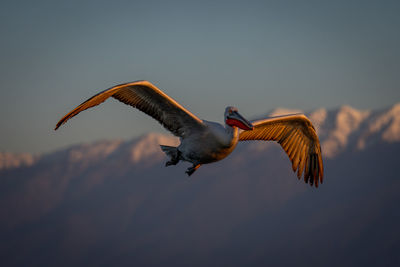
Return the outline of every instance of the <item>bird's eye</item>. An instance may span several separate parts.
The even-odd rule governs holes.
[[[232,114],[232,110],[229,110],[229,114]]]

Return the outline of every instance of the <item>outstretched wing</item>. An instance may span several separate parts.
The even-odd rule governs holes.
[[[56,125],[55,130],[82,111],[100,104],[110,97],[112,97],[126,104],[136,108],[154,118],[155,119],[175,135],[180,137],[184,137],[192,131],[197,130],[204,127],[203,121],[201,120],[184,108],[174,100],[148,81],[134,81],[136,82],[127,83],[115,86],[99,93],[87,100],[64,116]]]
[[[239,138],[240,141],[252,140],[270,140],[277,141],[285,151],[289,157],[292,163],[292,168],[295,173],[297,169],[297,175],[300,180],[304,170],[304,181],[318,187],[318,182],[323,183],[323,164],[319,140],[315,130],[312,124],[306,116],[301,114],[294,115],[280,116],[252,122],[254,126],[254,130],[241,132]]]

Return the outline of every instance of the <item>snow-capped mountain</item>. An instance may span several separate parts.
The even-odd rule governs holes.
[[[158,144],[175,145],[179,142],[176,137],[152,133],[129,141],[113,140],[77,145],[51,153],[40,155],[0,153],[0,262],[2,266],[183,266],[397,266],[400,261],[400,211],[397,204],[400,200],[400,181],[397,168],[400,145],[400,103],[387,109],[375,111],[359,110],[346,106],[333,110],[320,109],[306,113],[318,131],[324,156],[325,175],[323,184],[317,189],[308,186],[292,172],[288,158],[278,144],[262,141],[243,143],[227,158],[219,162],[203,166],[189,179],[184,173],[189,164],[183,163],[166,168],[163,163],[167,160]],[[273,115],[300,112],[296,110],[277,109],[268,114]]]
[[[8,152],[2,153],[0,151],[0,170],[5,169],[9,169],[21,167],[30,166],[34,164],[36,162],[39,157],[33,155],[29,153],[21,153],[17,154],[11,153],[6,153]]]
[[[336,156],[346,149],[360,150],[376,143],[383,142],[391,143],[400,141],[400,103],[386,109],[374,111],[368,110],[358,110],[349,106],[343,106],[337,109],[331,110],[327,110],[323,108],[308,112],[298,110],[279,108],[270,112],[267,116],[277,116],[286,114],[305,113],[313,123],[318,133],[321,143],[323,153],[325,157],[331,158]]]
[[[378,143],[391,143],[400,141],[400,103],[387,109],[375,111],[365,110],[358,110],[349,106],[343,106],[335,110],[318,109],[310,112],[306,112],[299,110],[279,108],[269,112],[266,116],[277,116],[285,114],[305,113],[313,123],[318,133],[321,143],[323,156],[331,159],[347,149],[356,150],[361,150]],[[175,145],[179,143],[177,138],[170,135],[164,135],[151,133],[136,140],[125,142],[120,140],[110,141],[101,141],[90,144],[86,144],[74,146],[65,150],[64,153],[69,153],[67,158],[70,163],[88,164],[91,162],[97,162],[107,157],[111,154],[120,157],[127,157],[131,163],[146,162],[146,160],[154,161],[158,161],[164,158],[159,148],[159,144]],[[16,154],[10,153],[0,153],[0,170],[31,166],[40,161],[63,152],[59,151],[52,154],[44,155],[34,155],[27,153]],[[256,146],[252,145],[251,147],[257,150],[258,143]]]

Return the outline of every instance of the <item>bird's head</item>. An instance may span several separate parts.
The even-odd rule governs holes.
[[[236,107],[228,106],[225,111],[224,118],[225,116],[225,123],[230,126],[233,127],[238,127],[244,130],[252,130],[255,128],[254,127],[251,123],[238,113],[238,109]]]

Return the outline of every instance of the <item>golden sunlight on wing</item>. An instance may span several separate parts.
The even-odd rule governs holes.
[[[204,126],[202,121],[179,104],[148,81],[138,81],[134,82],[118,85],[103,91],[90,98],[64,116],[56,125],[55,130],[82,111],[100,104],[110,97],[112,97],[126,104],[138,109],[152,117],[158,121],[167,129],[177,136],[184,137],[192,131],[198,130]]]
[[[289,157],[292,163],[292,170],[297,173],[298,178],[300,179],[304,170],[304,181],[318,187],[318,182],[323,183],[323,164],[319,140],[315,130],[312,124],[306,116],[301,114],[294,115],[280,116],[252,122],[254,126],[254,130],[250,131],[241,131],[239,138],[240,141],[255,140],[270,140],[277,141],[285,151]]]

